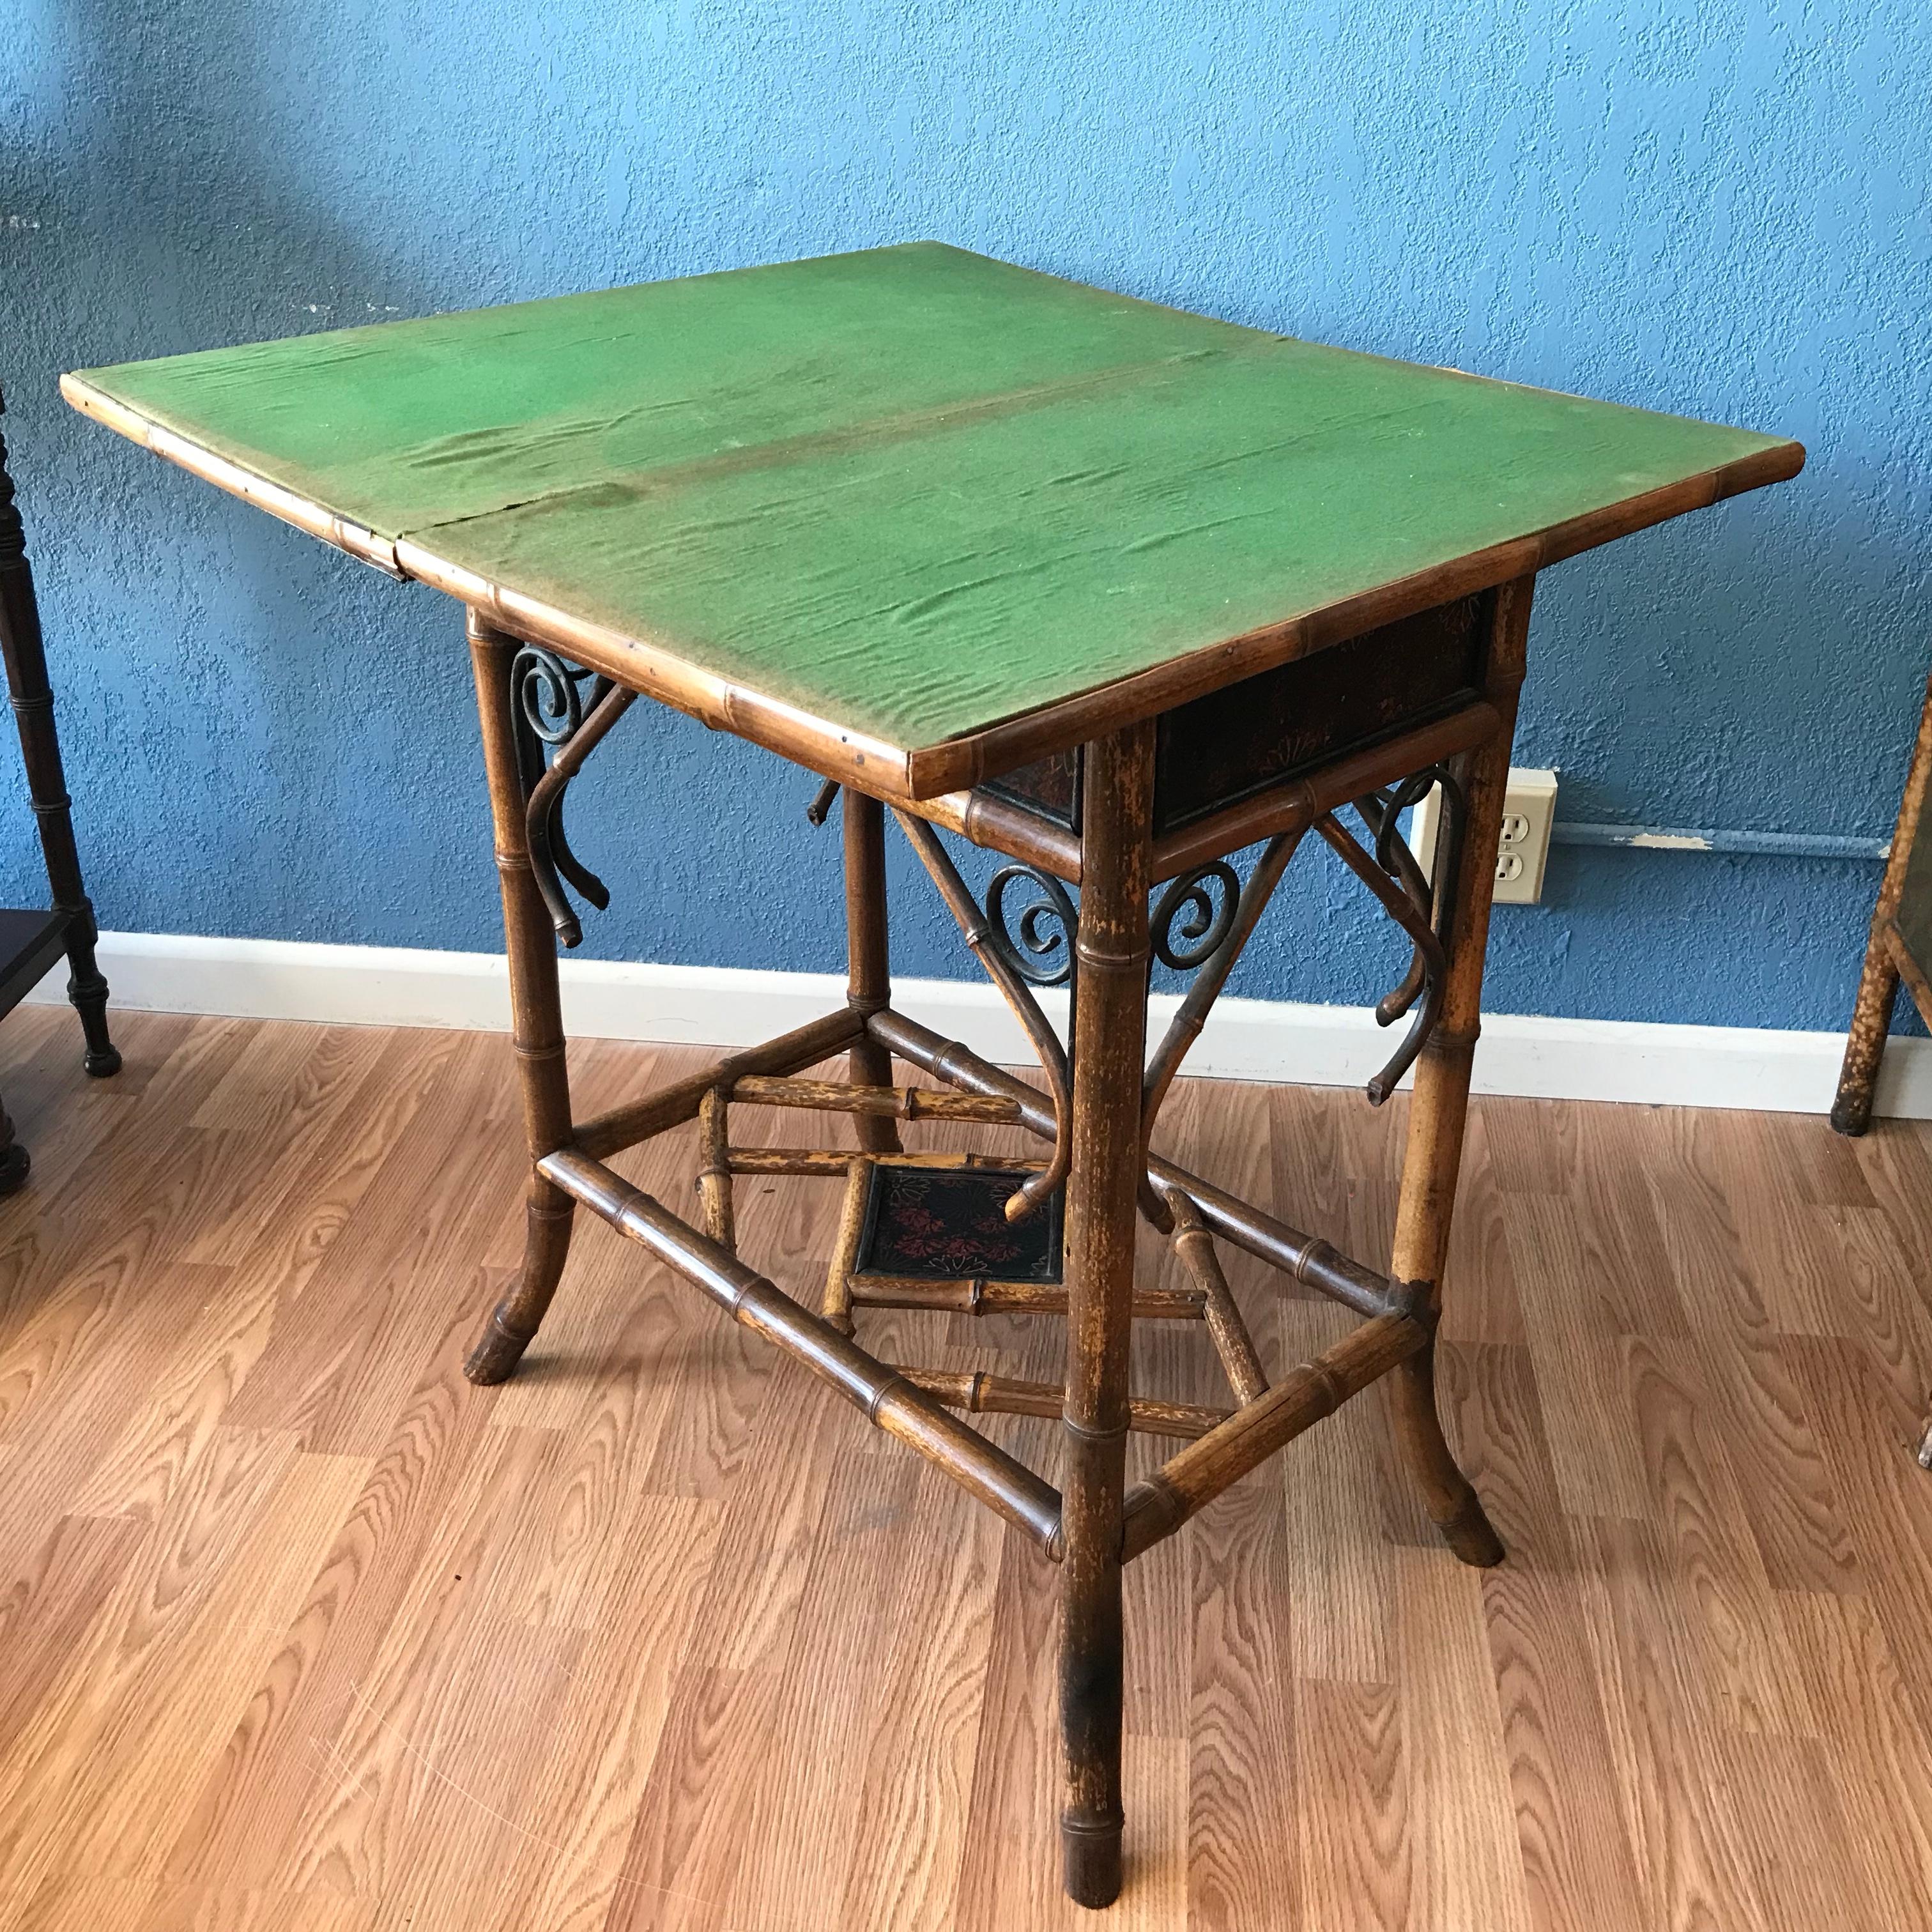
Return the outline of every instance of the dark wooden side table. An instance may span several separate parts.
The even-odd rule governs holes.
[[[104,1078],[119,1070],[122,1057],[112,1043],[105,1012],[109,988],[94,960],[97,934],[93,910],[82,883],[54,718],[55,707],[30,567],[4,438],[0,438],[0,646],[52,902],[50,910],[0,909],[0,1016],[11,1011],[64,953],[70,961],[69,997],[80,1017],[86,1044],[84,1067],[88,1075]],[[12,1121],[0,1104],[0,1196],[21,1186],[30,1168],[28,1151],[14,1139]]]
[[[815,1372],[1030,1539],[1059,1570],[1064,1879],[1076,1900],[1107,1904],[1120,1886],[1124,1567],[1371,1382],[1390,1376],[1401,1444],[1431,1516],[1459,1558],[1492,1564],[1503,1550],[1438,1420],[1432,1358],[1478,1016],[1492,870],[1535,572],[1583,549],[1798,470],[1792,442],[1295,342],[1126,299],[933,244],[920,244],[82,373],[63,385],[79,409],[376,567],[440,587],[466,604],[506,920],[531,1174],[523,1274],[485,1324],[466,1366],[485,1384],[511,1375],[551,1301],[583,1208]],[[838,1012],[594,1118],[575,1118],[567,1082],[556,955],[605,890],[571,850],[561,813],[572,778],[640,693],[781,753],[842,790],[850,994]],[[1379,1016],[1407,1028],[1370,1098],[1417,1073],[1389,1276],[1150,1151],[1164,1096],[1301,840],[1323,841],[1402,932],[1412,957]],[[1042,1092],[893,1009],[883,842],[888,808],[1040,1054]],[[1046,1312],[1068,1323],[1064,1384],[888,1364],[854,1339],[876,1307]],[[812,1307],[739,1256],[731,1185],[740,1175],[816,1177],[843,1190],[835,1248]],[[1264,1365],[1228,1288],[1216,1244],[1229,1242],[1360,1314],[1361,1324],[1314,1362]],[[1136,1318],[1200,1323],[1228,1374],[1227,1407],[1172,1404],[1130,1391],[1129,1330]],[[700,1225],[642,1192],[610,1164],[625,1148],[695,1121]],[[1029,1160],[903,1150],[901,1123],[927,1118],[1030,1130],[1042,1151]],[[741,1102],[846,1116],[856,1145],[757,1148],[732,1138]],[[960,1418],[992,1410],[1057,1419],[1060,1486]],[[1149,974],[1156,958],[1192,982],[1166,1038],[1146,1053]],[[1442,834],[1426,876],[1399,832],[1402,813],[1435,788]],[[947,835],[1006,856],[982,904],[958,871]],[[1142,1222],[1175,1253],[1181,1286],[1136,1281]],[[1130,1430],[1184,1445],[1130,1487]],[[1071,985],[1070,1040],[1055,1034],[1034,989]],[[895,1054],[933,1084],[895,1084]],[[838,1054],[846,1078],[805,1077]]]

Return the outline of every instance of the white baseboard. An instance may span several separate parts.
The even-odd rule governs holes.
[[[506,966],[502,956],[277,941],[106,932],[98,955],[119,1008],[352,1024],[425,1025],[502,1030],[509,1025]],[[1486,1017],[1474,1071],[1476,1091],[1529,1096],[1825,1113],[1835,1086],[1844,1039],[1834,1034],[1496,1015]],[[725,1046],[752,1044],[834,1009],[844,998],[842,976],[565,959],[562,968],[566,1024],[573,1035]],[[1190,1072],[1269,1082],[1359,1085],[1384,1060],[1392,1042],[1365,1009],[1223,998],[1186,1063]],[[1018,1027],[990,985],[902,979],[894,986],[899,1010],[999,1062],[1021,1064],[1031,1058]],[[1892,1116],[1932,1119],[1932,1041],[1894,1041],[1884,1062],[1877,1111]],[[64,962],[29,997],[41,1002],[64,998]],[[1175,1000],[1156,997],[1156,1023],[1164,1024]],[[1064,1024],[1064,994],[1046,1002],[1057,1022]]]

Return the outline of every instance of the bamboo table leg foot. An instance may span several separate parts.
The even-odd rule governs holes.
[[[106,1014],[110,986],[98,966],[95,955],[98,934],[92,902],[76,889],[75,918],[68,934],[69,979],[68,989],[69,1000],[80,1021],[85,1044],[83,1067],[86,1076],[98,1078],[110,1077],[122,1070],[122,1056],[111,1040]]]
[[[1063,1885],[1069,1898],[1090,1910],[1105,1909],[1117,1900],[1123,1882],[1122,1820],[1094,1822],[1062,1816]]]
[[[1390,1272],[1426,1310],[1432,1328],[1438,1314],[1462,1155],[1494,882],[1493,868],[1480,858],[1496,850],[1507,790],[1510,754],[1529,620],[1533,579],[1522,578],[1499,592],[1484,692],[1499,716],[1498,734],[1468,756],[1466,849],[1476,860],[1457,868],[1447,933],[1447,970],[1438,1022],[1415,1064]],[[1427,1345],[1400,1365],[1390,1382],[1399,1440],[1431,1517],[1453,1552],[1467,1564],[1486,1568],[1502,1562],[1504,1548],[1444,1438],[1435,1393],[1433,1334]]]
[[[570,1143],[572,1124],[556,954],[556,932],[532,872],[526,810],[530,785],[542,771],[542,753],[520,712],[513,668],[519,645],[472,612],[468,623],[506,928],[516,1055],[520,1076],[526,1140],[532,1164]],[[525,1259],[518,1283],[494,1312],[465,1364],[465,1374],[475,1384],[500,1383],[513,1372],[544,1318],[567,1258],[574,1212],[572,1198],[547,1179],[532,1174],[528,1204]]]
[[[1854,1137],[1864,1134],[1869,1127],[1879,1068],[1886,1043],[1900,977],[1882,930],[1882,897],[1881,919],[1876,920],[1869,941],[1838,1084],[1829,1116],[1830,1126],[1840,1135]]]
[[[94,967],[93,944],[87,947],[87,980],[77,971],[68,983],[68,996],[81,1019],[81,1036],[88,1044],[81,1065],[92,1080],[104,1080],[120,1072],[120,1049],[108,1036],[108,981]]]
[[[1433,1343],[1397,1366],[1390,1384],[1398,1430],[1406,1460],[1421,1489],[1426,1509],[1450,1551],[1464,1563],[1478,1568],[1493,1567],[1504,1561],[1505,1547],[1488,1519],[1476,1492],[1454,1460],[1442,1430],[1434,1390]]]
[[[558,1285],[568,1255],[575,1204],[550,1184],[533,1180],[526,1212],[526,1252],[521,1273],[515,1287],[498,1303],[464,1365],[466,1378],[480,1386],[505,1382],[514,1372],[539,1327]]]

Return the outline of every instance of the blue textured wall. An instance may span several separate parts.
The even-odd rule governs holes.
[[[1520,761],[1559,766],[1569,818],[1878,836],[1888,829],[1931,630],[1932,17],[1917,0],[1370,6],[784,0],[764,5],[638,0],[312,0],[300,8],[256,0],[16,0],[0,54],[0,382],[40,574],[85,855],[104,923],[113,928],[487,949],[499,944],[464,659],[453,608],[342,560],[70,416],[54,390],[60,369],[309,329],[929,236],[1157,299],[1318,339],[1794,434],[1813,452],[1802,478],[1559,568],[1540,587]],[[1499,914],[1490,1003],[1502,1010],[1809,1027],[1842,1023],[1876,877],[1870,865],[1558,850],[1544,907]],[[803,777],[675,717],[638,715],[581,784],[579,844],[617,890],[587,944],[612,956],[825,969],[836,965],[836,836],[805,829]],[[1386,984],[1396,948],[1358,908],[1354,886],[1307,856],[1304,906],[1258,938],[1238,991],[1354,1001]],[[902,970],[964,971],[923,888],[902,873]],[[6,840],[0,899],[36,894],[17,834]],[[0,807],[25,832],[12,770]]]

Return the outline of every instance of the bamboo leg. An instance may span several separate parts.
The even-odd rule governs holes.
[[[1130,1418],[1127,1378],[1138,1189],[1142,1178],[1140,1120],[1148,976],[1154,728],[1142,724],[1088,747],[1083,795],[1082,898],[1077,940],[1079,997],[1076,1003],[1072,1104],[1072,1160],[1065,1217],[1069,1306],[1060,1701],[1065,1777],[1062,1832],[1065,1889],[1078,1904],[1096,1909],[1113,1901],[1120,1886],[1123,1630],[1121,1554],[1125,1445]]]
[[[533,758],[517,713],[511,673],[518,641],[490,627],[472,610],[468,620],[508,954],[515,1049],[521,1080],[527,1145],[532,1163],[569,1143],[572,1128],[554,929],[532,872],[524,812]],[[550,1181],[532,1172],[528,1196],[525,1256],[518,1282],[495,1308],[465,1364],[465,1374],[475,1384],[500,1383],[512,1373],[548,1310],[567,1258],[574,1211],[573,1199]]]
[[[843,791],[842,811],[848,940],[848,1005],[863,1019],[885,1008],[890,1001],[889,941],[884,843],[884,812],[879,802],[847,786]],[[868,1032],[861,1032],[848,1052],[848,1076],[855,1084],[890,1086],[892,1077],[890,1053]],[[897,1152],[902,1147],[896,1126],[891,1119],[861,1116],[854,1120],[858,1145],[868,1152]]]
[[[735,1255],[735,1221],[728,1133],[729,1089],[714,1086],[700,1103],[698,1120],[703,1165],[698,1178],[704,1232],[728,1252]]]
[[[1879,1069],[1888,1040],[1900,976],[1882,926],[1875,920],[1867,948],[1839,1081],[1829,1115],[1829,1124],[1838,1133],[1850,1136],[1862,1136],[1869,1127]]]
[[[1837,1094],[1830,1114],[1830,1125],[1841,1135],[1860,1136],[1868,1128],[1880,1063],[1886,1046],[1900,976],[1887,938],[1903,895],[1905,874],[1932,778],[1932,679],[1929,681],[1889,859],[1879,892]]]
[[[1255,1347],[1214,1251],[1212,1238],[1193,1201],[1179,1187],[1155,1183],[1157,1192],[1168,1209],[1174,1229],[1171,1240],[1176,1255],[1204,1295],[1204,1316],[1212,1340],[1237,1400],[1245,1406],[1267,1393],[1268,1385]]]
[[[854,1333],[851,1274],[863,1234],[865,1212],[869,1188],[869,1169],[864,1160],[854,1159],[846,1164],[847,1184],[832,1258],[829,1262],[823,1303],[823,1318],[839,1332],[849,1336]]]
[[[1393,1250],[1391,1275],[1433,1318],[1438,1313],[1462,1144],[1473,1050],[1479,1030],[1481,986],[1494,880],[1494,863],[1506,790],[1517,692],[1522,675],[1533,579],[1522,578],[1498,591],[1486,693],[1502,719],[1498,733],[1469,756],[1466,860],[1459,868],[1446,940],[1448,961],[1440,1019],[1417,1063]],[[1397,1433],[1430,1514],[1452,1551],[1465,1562],[1484,1567],[1501,1562],[1504,1551],[1474,1491],[1455,1461],[1443,1434],[1436,1396],[1432,1340],[1400,1364],[1389,1378]]]

